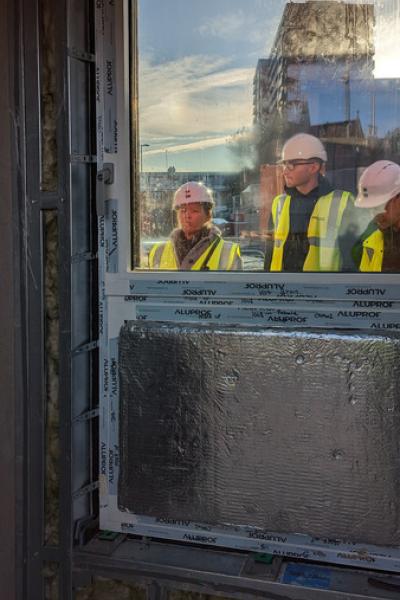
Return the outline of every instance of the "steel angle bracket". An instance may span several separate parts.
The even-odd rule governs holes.
[[[72,496],[73,500],[76,500],[99,489],[99,481],[94,481],[73,492]]]
[[[98,216],[103,216],[105,213],[105,185],[110,185],[114,183],[114,163],[104,163],[103,168],[97,171],[96,182],[96,207]]]

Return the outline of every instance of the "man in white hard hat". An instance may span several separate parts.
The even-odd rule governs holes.
[[[358,186],[358,193],[355,204],[357,208],[367,209],[372,219],[368,226],[353,250],[354,259],[361,272],[400,272],[400,166],[390,160],[379,160],[368,167],[361,175]]]
[[[178,227],[173,230],[168,241],[155,244],[152,248],[149,255],[149,267],[153,269],[180,270],[235,270],[243,268],[238,244],[226,241],[222,238],[220,230],[212,223],[212,212],[214,204],[212,193],[204,184],[197,182],[188,182],[179,187],[174,196],[173,207],[177,213]]]
[[[324,172],[327,155],[325,148],[319,139],[307,133],[299,133],[288,140],[283,147],[280,163],[283,167],[283,174],[285,185],[285,192],[275,197],[272,204],[271,220],[272,238],[266,245],[265,269],[269,271],[330,271],[349,270],[351,261],[348,255],[344,256],[341,248],[351,248],[357,238],[351,233],[352,244],[348,243],[350,232],[349,226],[354,217],[349,217],[349,211],[353,212],[354,199],[350,192],[342,190],[335,190],[324,176]],[[347,240],[345,244],[340,245],[340,238]]]

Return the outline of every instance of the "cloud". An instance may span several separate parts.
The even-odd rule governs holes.
[[[174,153],[189,152],[211,148],[224,145],[228,142],[228,138],[225,136],[219,136],[221,137],[209,138],[205,138],[194,142],[190,142],[183,144],[179,144],[167,147],[168,153]],[[161,154],[165,153],[165,148],[160,149],[151,150],[146,153],[146,156],[153,155]]]
[[[251,82],[254,75],[254,68],[233,68],[226,70],[206,75],[195,82],[191,83],[190,88],[190,93],[206,92],[211,90],[214,88],[241,86],[247,85]]]
[[[142,60],[140,67],[140,77],[139,94],[140,100],[139,111],[141,138],[147,143],[164,143],[179,142],[179,137],[200,136],[205,139],[231,133],[250,123],[252,119],[252,81],[254,73],[254,68],[232,68],[227,59],[197,55],[153,65],[150,60]]]
[[[280,14],[271,14],[271,7],[266,8],[264,4],[260,10],[255,10],[247,12],[240,10],[226,14],[213,15],[212,17],[205,19],[198,29],[198,32],[204,37],[211,37],[220,39],[224,41],[234,41],[240,43],[245,42],[248,51],[256,45],[258,52],[268,52],[280,20]]]
[[[223,39],[231,39],[232,37],[243,36],[243,24],[248,20],[245,14],[241,9],[239,11],[227,14],[215,15],[209,18],[205,19],[198,29],[199,33],[204,36],[211,36]]]

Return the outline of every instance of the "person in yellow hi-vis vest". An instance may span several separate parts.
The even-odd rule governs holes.
[[[361,175],[358,186],[358,193],[355,204],[356,207],[366,209],[373,218],[353,249],[354,259],[361,272],[400,272],[400,166],[390,160],[379,160],[368,167]]]
[[[173,208],[177,211],[178,228],[174,229],[168,241],[156,243],[151,249],[149,255],[149,265],[150,269],[181,270],[237,270],[242,268],[239,245],[235,243],[226,241],[222,238],[220,230],[212,223],[212,212],[214,204],[212,192],[204,184],[197,182],[187,182],[178,188],[174,196]]]
[[[302,271],[356,271],[351,252],[359,234],[354,213],[354,198],[349,191],[334,189],[324,175],[325,164],[327,160],[326,150],[319,139],[309,134],[299,133],[288,140],[283,147],[280,163],[282,167],[285,186],[284,193],[273,198],[270,224],[271,238],[266,245],[265,270],[297,272]]]

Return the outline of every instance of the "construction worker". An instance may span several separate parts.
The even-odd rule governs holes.
[[[212,223],[212,212],[214,204],[212,193],[204,184],[196,182],[188,182],[179,187],[174,196],[173,207],[177,211],[178,227],[173,230],[169,241],[157,243],[152,247],[149,256],[149,267],[153,269],[182,270],[235,270],[243,268],[238,244],[226,241],[222,239],[220,230]]]
[[[370,165],[361,175],[358,186],[358,193],[355,204],[357,208],[369,209],[370,214],[373,218],[355,246],[353,250],[354,259],[360,271],[367,272],[381,272],[400,271],[400,166],[390,160],[380,160]]]
[[[319,139],[306,133],[300,133],[290,138],[284,145],[280,162],[283,167],[283,174],[285,185],[284,193],[275,197],[272,204],[271,221],[272,235],[266,246],[265,271],[326,271],[355,270],[351,257],[351,250],[357,238],[354,228],[354,199],[349,191],[335,190],[323,175],[327,158],[326,150]]]

